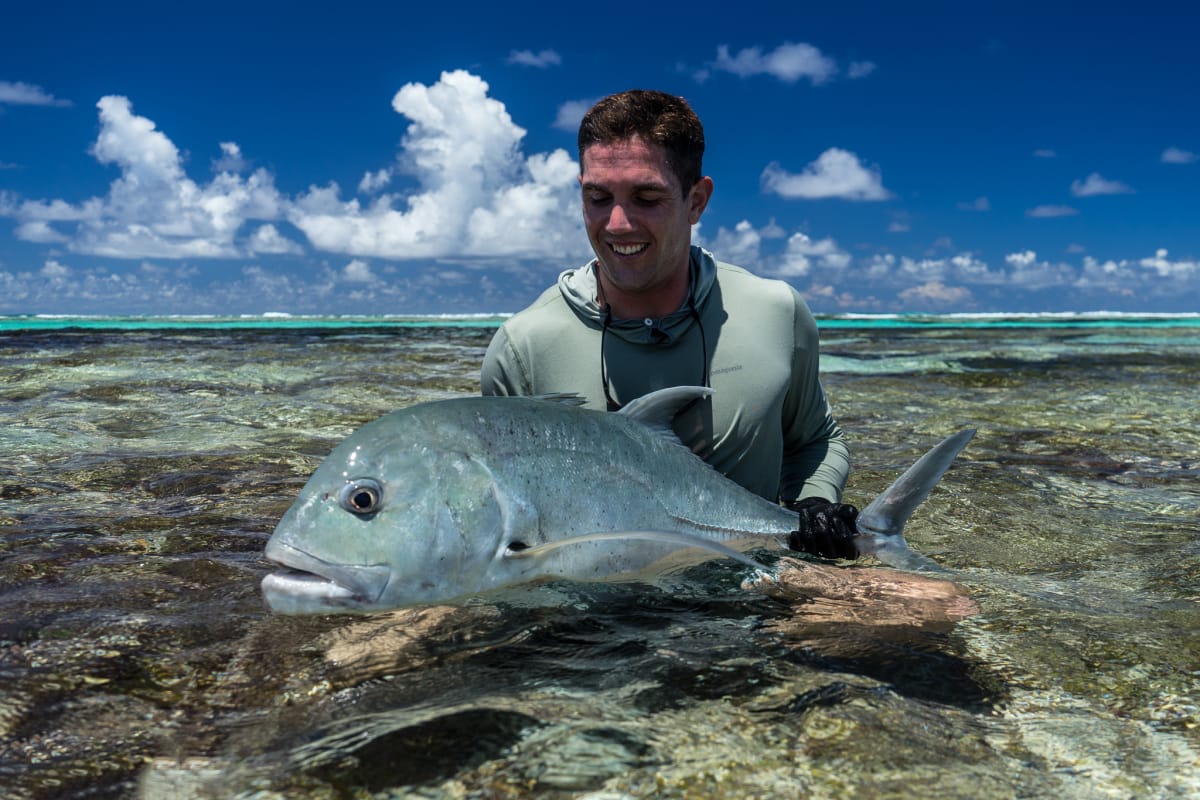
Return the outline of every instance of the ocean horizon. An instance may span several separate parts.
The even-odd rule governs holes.
[[[44,314],[0,315],[0,331],[88,329],[110,330],[167,328],[171,329],[206,328],[228,329],[247,328],[283,329],[294,328],[401,327],[497,327],[514,312],[491,312],[377,315],[315,315],[284,312],[265,312],[260,314],[219,315],[215,314],[124,315]],[[1200,327],[1200,312],[1179,313],[1157,312],[1099,311],[1020,312],[882,313],[813,314],[820,328],[860,327],[884,328],[907,327]]]

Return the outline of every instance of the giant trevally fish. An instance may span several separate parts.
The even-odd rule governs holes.
[[[648,394],[615,413],[583,409],[573,395],[538,398],[468,397],[424,403],[392,412],[360,428],[337,446],[313,474],[268,541],[265,557],[285,569],[265,576],[262,585],[269,608],[286,614],[368,611],[456,601],[496,589],[556,578],[590,581],[644,579],[681,564],[724,556],[758,567],[743,551],[766,548],[786,549],[787,534],[796,528],[797,514],[752,493],[720,474],[679,442],[670,425],[677,411],[712,392],[700,387],[677,387]],[[857,549],[903,569],[937,569],[933,562],[908,549],[901,533],[906,522],[975,431],[963,430],[932,449],[859,514]]]

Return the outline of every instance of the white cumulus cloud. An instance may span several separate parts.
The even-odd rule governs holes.
[[[1173,146],[1165,149],[1161,156],[1162,163],[1181,164],[1188,164],[1196,162],[1199,157],[1195,153]]]
[[[856,61],[849,64],[847,68],[847,77],[851,79],[857,79],[866,77],[874,72],[876,68],[876,63],[869,61]]]
[[[764,236],[747,220],[741,220],[732,231],[722,226],[718,228],[717,235],[709,248],[723,261],[739,265],[756,264],[760,261],[760,250]]]
[[[1103,290],[1114,293],[1126,293],[1130,296],[1171,298],[1176,299],[1181,296],[1190,296],[1194,291],[1195,282],[1200,276],[1200,260],[1190,259],[1172,260],[1165,248],[1158,248],[1152,256],[1134,260],[1126,259],[1114,259],[1102,260],[1089,256],[1084,256],[1082,269],[1076,281],[1076,285],[1083,288]]]
[[[342,279],[348,282],[357,283],[368,283],[374,281],[375,277],[372,272],[370,266],[365,262],[359,259],[354,259],[347,264],[341,272]]]
[[[768,53],[757,47],[745,48],[731,55],[728,45],[720,45],[713,69],[729,72],[743,78],[762,74],[769,75],[787,83],[793,83],[803,78],[816,85],[826,82],[837,73],[837,64],[833,59],[826,56],[815,46],[805,43],[786,42]]]
[[[213,160],[213,172],[219,172],[240,173],[247,169],[249,164],[243,157],[240,147],[235,142],[221,142],[219,146],[222,152],[221,156]]]
[[[52,227],[48,221],[37,219],[20,223],[14,231],[16,237],[23,241],[40,244],[64,244],[69,240],[65,235]]]
[[[572,133],[577,133],[581,121],[583,117],[599,98],[591,99],[567,101],[559,106],[553,126],[554,128]]]
[[[1077,281],[1075,268],[1061,262],[1055,263],[1038,259],[1036,252],[1032,250],[1025,250],[1005,255],[1007,270],[1002,273],[1004,283],[1015,289],[1026,291],[1040,291],[1052,288],[1063,288],[1071,286]]]
[[[1156,251],[1154,256],[1140,259],[1138,263],[1141,267],[1151,270],[1160,277],[1187,280],[1200,276],[1200,261],[1194,260],[1179,260],[1173,261],[1168,258],[1168,250],[1160,248]]]
[[[1002,279],[999,273],[991,269],[987,263],[967,253],[961,253],[954,256],[916,259],[902,256],[893,274],[905,283],[916,281],[925,283],[952,280],[965,282],[994,283]]]
[[[382,168],[376,171],[369,171],[364,174],[358,186],[358,192],[361,194],[374,194],[386,187],[393,177],[393,170],[390,168]]]
[[[420,189],[406,196],[385,194],[365,206],[356,199],[342,202],[337,184],[312,188],[295,201],[288,218],[319,249],[351,255],[403,259],[438,257],[580,257],[589,251],[579,222],[578,165],[563,149],[523,157],[519,148],[526,131],[514,123],[502,103],[488,96],[488,83],[467,71],[445,72],[433,86],[413,82],[401,88],[392,101],[395,110],[410,120],[398,157],[399,167],[416,178]]]
[[[1086,179],[1073,181],[1071,185],[1071,193],[1077,197],[1133,193],[1134,189],[1119,181],[1105,179],[1098,173],[1091,173]]]
[[[939,281],[932,281],[924,284],[906,289],[898,293],[901,300],[907,307],[930,309],[956,309],[970,307],[973,300],[972,292],[968,288],[961,286],[948,286]]]
[[[23,202],[7,212],[18,220],[17,236],[28,241],[64,243],[73,252],[119,258],[233,257],[244,251],[235,239],[246,220],[272,220],[280,217],[283,202],[270,175],[261,169],[244,178],[229,171],[220,171],[207,186],[198,184],[185,174],[179,150],[150,119],[134,114],[128,98],[108,95],[99,101],[100,132],[90,152],[99,162],[116,166],[121,172],[104,197],[93,197],[75,205],[63,199]],[[222,143],[223,159],[242,158],[234,143]]]
[[[1026,211],[1026,216],[1033,218],[1048,218],[1079,215],[1079,211],[1073,207],[1062,205],[1040,205]]]
[[[709,249],[722,261],[744,266],[759,274],[783,278],[802,277],[808,275],[814,266],[824,270],[845,270],[853,260],[832,238],[814,239],[804,232],[797,231],[790,234],[772,219],[765,225],[757,229],[749,220],[742,220],[731,230],[723,226],[719,227],[716,235],[711,241],[699,234],[699,225],[693,227],[693,243]],[[774,240],[784,240],[781,244]]]
[[[544,69],[550,66],[555,66],[561,64],[561,57],[557,52],[551,49],[544,49],[536,53],[531,50],[512,50],[507,59],[508,63]]]
[[[48,259],[44,264],[39,274],[44,278],[52,280],[68,278],[71,274],[70,268],[53,259]]]
[[[839,248],[836,242],[831,238],[815,240],[800,231],[789,236],[781,261],[769,272],[782,277],[795,277],[808,275],[814,264],[822,268],[842,270],[850,264],[850,256]]]
[[[1005,257],[1006,262],[1011,266],[1019,268],[1025,268],[1036,262],[1036,252],[1031,250],[1010,254]]]
[[[839,198],[849,200],[885,200],[893,195],[883,187],[880,171],[876,168],[865,167],[855,154],[838,148],[829,148],[799,174],[789,173],[776,162],[769,164],[762,173],[761,182],[764,190],[788,198],[815,199]]]
[[[70,101],[58,99],[39,86],[21,82],[0,81],[0,104],[63,107],[68,107],[72,105]]]
[[[247,243],[247,249],[250,253],[259,254],[287,254],[298,255],[304,252],[303,248],[300,244],[285,237],[281,234],[275,225],[267,223],[259,226],[249,239]]]

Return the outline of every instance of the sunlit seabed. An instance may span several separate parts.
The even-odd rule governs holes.
[[[825,383],[857,462],[848,498],[863,504],[941,436],[968,425],[980,432],[908,528],[912,545],[953,569],[983,610],[956,625],[911,627],[838,623],[836,607],[787,603],[744,591],[742,570],[713,562],[663,586],[543,586],[502,603],[364,617],[284,618],[266,614],[259,595],[265,538],[324,454],[357,426],[399,406],[476,391],[477,367],[493,329],[488,325],[162,327],[21,329],[0,335],[0,782],[16,798],[234,796],[622,797],[863,796],[1015,797],[1188,797],[1200,792],[1200,430],[1194,397],[1200,345],[1174,325],[890,326],[846,321],[823,328]]]

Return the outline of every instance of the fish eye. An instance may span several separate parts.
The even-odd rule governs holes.
[[[529,544],[520,540],[515,540],[508,543],[503,554],[507,558],[522,558],[525,551],[529,550]]]
[[[339,503],[344,510],[360,515],[370,514],[380,509],[382,494],[382,488],[378,482],[369,478],[360,478],[349,481],[341,490],[339,494]]]

